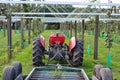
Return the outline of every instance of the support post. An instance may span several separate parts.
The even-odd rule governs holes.
[[[8,20],[7,18],[8,22],[8,56],[10,60],[12,56],[12,33],[11,20],[11,14],[8,14],[7,16]]]
[[[32,23],[33,21],[32,25],[33,23],[32,28],[33,37],[34,37],[35,31],[35,26],[36,26],[33,20]]]
[[[4,32],[4,37],[6,37],[6,26],[5,22],[3,22]]]
[[[110,32],[111,23],[109,21],[107,24],[107,33]]]
[[[65,33],[66,37],[68,34],[67,28],[68,24],[67,26],[68,22],[66,20],[65,25]]]
[[[15,29],[15,33],[17,33],[17,26],[16,22],[14,23]]]
[[[73,28],[72,24],[72,20],[70,24],[69,23],[70,27],[70,39],[72,36],[72,26]]]
[[[66,23],[67,32],[67,36],[69,39],[69,22]]]
[[[28,44],[30,44],[31,32],[31,20],[30,23],[28,26]]]
[[[23,24],[23,19],[21,19],[21,47],[23,50],[24,46],[24,37]]]
[[[94,59],[97,60],[98,56],[98,43],[99,31],[99,16],[97,14],[95,17],[95,22],[96,26],[95,27],[95,31],[94,44]]]
[[[65,22],[63,22],[63,31],[65,35]]]
[[[77,21],[75,21],[75,37],[77,40]]]
[[[68,24],[69,36],[69,38],[71,38],[70,29],[70,21]]]
[[[61,32],[62,30],[62,23],[60,23],[60,26],[59,24],[60,27]]]
[[[84,20],[82,20],[82,30],[81,28],[82,36],[82,41],[84,45],[84,26],[85,28]]]

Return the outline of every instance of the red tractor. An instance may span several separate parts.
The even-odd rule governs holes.
[[[42,59],[43,59],[45,54],[46,54],[50,57],[49,58],[47,62],[47,64],[52,60],[54,59],[58,61],[58,64],[62,59],[62,61],[65,60],[69,65],[74,66],[81,66],[83,61],[83,45],[82,41],[78,40],[74,37],[73,36],[70,40],[70,42],[68,46],[65,42],[65,38],[64,34],[59,33],[55,33],[55,34],[50,35],[49,42],[49,49],[47,50],[45,50],[45,41],[43,36],[39,37],[40,38],[35,38],[33,41],[33,47],[32,58],[33,66],[38,67],[42,65],[43,65]]]

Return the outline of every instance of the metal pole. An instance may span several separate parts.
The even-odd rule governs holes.
[[[68,37],[71,38],[70,31],[70,21],[68,24],[68,35],[69,33]]]
[[[107,26],[108,22],[106,20],[105,27],[105,32],[107,32]]]
[[[96,60],[98,57],[98,42],[99,30],[99,18],[98,14],[95,18],[95,24],[96,22],[95,31],[94,44],[94,59]]]
[[[64,2],[60,1],[62,2],[56,1],[28,1],[30,0],[27,1],[23,0],[19,1],[15,0],[17,1],[12,0],[14,1],[10,0],[9,1],[5,0],[0,0],[0,3],[9,4],[7,3],[12,4],[37,4],[50,5],[84,5],[89,6],[87,5],[100,6],[120,6],[120,4],[118,3],[99,3],[85,2],[75,2],[74,0],[74,2],[62,1]]]
[[[23,19],[21,19],[21,47],[23,50],[24,46],[24,37],[23,24]]]
[[[82,36],[82,41],[84,45],[84,26],[85,28],[84,20],[82,20],[82,30],[81,28]]]
[[[39,31],[38,33],[39,29],[39,22],[35,22],[37,23],[37,36],[39,35]],[[43,31],[43,30],[42,29],[42,31]]]
[[[77,21],[75,21],[75,37],[77,40]]]
[[[7,18],[8,22],[8,56],[10,60],[12,56],[12,50],[11,52],[12,48],[12,33],[11,20],[11,14],[9,14],[7,15],[8,19]]]
[[[33,20],[33,24],[32,22],[33,25],[32,26],[33,38],[35,35],[34,36],[35,31],[35,26],[36,26]]]
[[[110,32],[111,23],[109,21],[107,24],[107,33]]]
[[[6,37],[6,26],[5,22],[3,22],[4,32],[4,37]]]
[[[65,23],[65,33],[66,37],[68,33],[67,30],[67,28],[68,24],[67,26],[68,22],[67,20]]]
[[[30,40],[31,34],[31,20],[30,23],[28,26],[28,44],[30,44]]]
[[[72,26],[73,28],[72,24],[72,20],[70,24],[69,23],[70,27],[70,39],[72,36]]]
[[[15,33],[17,33],[16,29],[17,31],[17,23],[16,22],[14,23],[15,29]]]
[[[65,34],[65,21],[63,24],[63,29]]]
[[[62,31],[62,23],[60,23],[59,27],[60,25],[60,31]]]
[[[69,37],[69,22],[66,23],[67,33],[67,37]]]

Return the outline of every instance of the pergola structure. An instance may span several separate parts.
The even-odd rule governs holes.
[[[39,4],[52,5],[81,5],[86,6],[90,5],[97,6],[120,6],[120,3],[103,3],[95,2],[97,3],[89,2],[72,2],[58,1],[0,1],[0,3],[9,4]]]
[[[31,12],[13,12],[10,14],[15,15],[34,15],[32,16],[37,15],[78,15],[79,16],[84,15],[93,16],[97,15],[102,16],[107,16],[107,13],[52,13],[48,12],[50,13],[46,12],[37,13]],[[120,16],[120,14],[116,13],[111,13],[112,16]]]
[[[68,22],[70,21],[74,22],[75,21],[78,21],[76,22],[84,20],[87,21],[91,20],[88,18],[67,18],[53,17],[39,17],[36,16],[34,17],[35,16],[31,17],[27,16],[29,17],[21,16],[15,16],[13,17],[12,18],[12,22],[22,21],[20,20],[23,19],[42,19],[40,20],[44,23],[62,23],[68,21]],[[100,18],[99,21],[119,21],[120,19],[118,18]],[[1,21],[6,22],[7,20],[6,21],[5,16],[1,17],[0,15],[1,18],[0,19]]]
[[[54,23],[61,23],[67,21],[76,21],[74,22],[81,20],[82,22],[82,36],[84,39],[83,35],[84,37],[84,22],[85,20],[89,20],[89,18],[88,17],[82,18],[70,18],[66,17],[68,18],[64,17],[43,17],[33,16],[36,15],[69,15],[67,16],[76,15],[78,16],[83,15],[92,16],[96,16],[95,19],[96,26],[95,27],[95,35],[94,50],[94,59],[97,59],[98,49],[98,34],[99,20],[105,20],[103,21],[110,20],[120,20],[119,18],[99,18],[99,16],[105,16],[108,14],[104,13],[75,13],[75,11],[70,12],[72,13],[66,13],[64,10],[64,13],[60,13],[60,12],[56,10],[57,12],[52,11],[48,6],[47,9],[48,7],[51,12],[50,13],[42,12],[37,13],[33,12],[27,12],[29,13],[21,12],[12,12],[11,14],[15,16],[10,16],[8,19],[8,40],[9,38],[8,43],[8,54],[11,54],[11,24],[10,26],[11,22],[11,18],[15,19],[14,18],[18,19],[16,18],[23,20],[23,18],[31,18],[29,19],[36,18],[40,18],[43,22]],[[91,2],[69,2],[53,1],[0,1],[0,4],[34,4],[49,5],[73,5],[86,6],[90,5],[97,6],[106,6],[108,7],[115,6],[119,7],[120,5],[120,3],[101,3],[95,2],[97,3]],[[120,14],[114,13],[110,14],[113,16],[120,16]],[[3,16],[1,16],[0,19],[5,19],[5,17]],[[21,26],[21,30],[23,30],[23,26]],[[27,16],[22,16],[25,15],[30,15],[26,17]],[[21,36],[23,36],[23,33],[21,33]],[[22,43],[23,45],[23,42]]]

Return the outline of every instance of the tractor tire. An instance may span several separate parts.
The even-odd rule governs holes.
[[[15,74],[16,76],[15,70],[13,66],[8,66],[6,67],[5,68],[2,76],[2,80],[15,80]]]
[[[108,68],[102,68],[100,71],[100,80],[113,80],[112,73],[110,69]]]
[[[43,50],[42,45],[40,43],[39,38],[37,38],[33,41],[33,45],[32,58],[32,62],[34,63],[32,63],[34,67],[38,67],[42,65],[42,59],[43,53],[42,55]]]
[[[74,49],[72,51],[73,55],[72,56],[72,65],[76,67],[81,66],[82,66],[83,58],[83,45],[81,41],[76,40],[76,45]]]
[[[12,65],[14,68],[16,73],[15,78],[20,74],[22,73],[22,64],[19,62],[13,62]]]
[[[104,67],[102,66],[104,65],[98,64],[96,66],[95,64],[93,75],[98,79],[100,79],[100,69]]]

